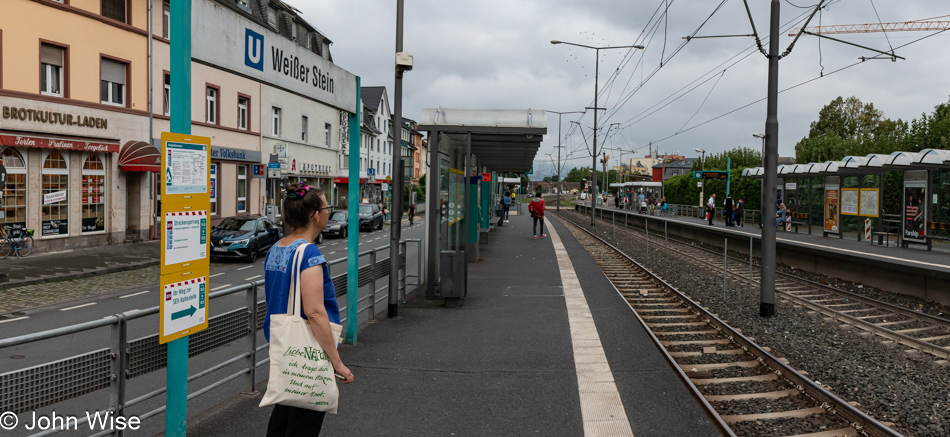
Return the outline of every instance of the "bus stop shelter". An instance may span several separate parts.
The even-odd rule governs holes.
[[[433,300],[439,292],[449,306],[454,306],[465,293],[467,278],[467,263],[478,261],[478,244],[481,232],[491,229],[490,220],[493,205],[499,204],[498,193],[499,176],[510,173],[526,173],[530,171],[543,137],[547,133],[545,109],[525,109],[521,110],[425,108],[421,114],[418,130],[427,132],[429,144],[429,160],[426,193],[426,297]]]

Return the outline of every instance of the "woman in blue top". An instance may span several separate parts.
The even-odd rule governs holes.
[[[286,314],[288,302],[291,277],[295,274],[290,267],[295,252],[300,245],[314,241],[326,226],[329,214],[326,199],[321,189],[301,183],[288,185],[282,211],[285,224],[292,231],[269,250],[265,263],[265,280],[266,312],[263,330],[268,342],[271,316],[275,314]],[[329,358],[335,372],[343,378],[342,382],[348,384],[354,382],[354,375],[341,361],[329,322],[339,323],[340,317],[333,284],[330,277],[327,263],[317,246],[312,244],[306,247],[301,267],[300,286],[303,311],[301,316],[309,320],[312,333]],[[274,408],[268,426],[267,437],[318,436],[326,413],[277,404]]]

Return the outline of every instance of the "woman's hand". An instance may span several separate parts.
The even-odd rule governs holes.
[[[335,373],[343,377],[344,378],[340,380],[345,384],[349,384],[353,382],[355,377],[351,371],[344,365],[340,362],[339,364],[334,364],[333,367]]]

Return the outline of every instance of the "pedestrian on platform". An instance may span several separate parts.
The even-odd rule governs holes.
[[[743,226],[744,210],[744,203],[743,199],[739,199],[734,213],[735,219],[735,226]]]
[[[545,205],[541,198],[541,194],[537,192],[536,196],[529,204],[528,210],[533,220],[533,231],[534,239],[538,239],[538,225],[540,221],[540,237],[545,239],[546,235],[544,228],[544,219]]]
[[[502,217],[503,222],[508,223],[509,214],[513,199],[512,193],[509,191],[507,189],[502,199],[503,212]]]
[[[664,196],[661,201],[661,215],[665,215],[667,213],[668,207],[667,202]]]
[[[707,202],[706,209],[707,217],[709,225],[713,225],[713,219],[715,212],[715,192],[710,197]]]
[[[734,203],[730,193],[727,193],[727,197],[724,201],[724,219],[726,227],[733,227],[733,221]]]
[[[411,226],[413,226],[414,218],[414,216],[416,212],[416,206],[414,202],[410,202],[407,212],[409,216],[410,227]]]
[[[308,320],[311,332],[324,351],[335,373],[340,374],[343,383],[348,384],[354,382],[354,375],[343,363],[337,350],[338,339],[334,338],[330,323],[341,323],[334,285],[331,279],[327,261],[316,245],[311,244],[326,226],[329,215],[329,207],[320,187],[310,187],[304,183],[294,183],[287,186],[287,195],[283,202],[282,217],[292,232],[280,240],[268,251],[265,262],[265,289],[266,311],[263,329],[266,340],[270,342],[271,317],[275,314],[287,314],[291,280],[297,273],[291,267],[297,247],[306,243],[303,262],[300,266],[300,288],[302,307],[301,317]],[[304,436],[318,436],[326,413],[317,411],[277,404],[273,410],[268,424],[267,437]]]
[[[620,207],[620,196],[618,195],[614,197],[615,208],[619,209]]]
[[[787,208],[784,203],[780,203],[778,209],[776,213],[776,225],[777,227],[781,226],[785,223],[787,215]]]

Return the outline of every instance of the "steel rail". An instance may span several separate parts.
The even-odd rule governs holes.
[[[813,307],[821,313],[846,322],[894,341],[941,358],[950,358],[950,348],[935,345],[918,339],[877,325],[832,309],[818,303],[784,291],[775,290],[782,296],[790,300]],[[836,288],[787,273],[780,272],[781,277],[793,282],[798,282],[810,287],[814,287],[820,292],[830,293],[903,316],[911,318],[923,323],[930,323],[950,330],[950,320],[940,317],[920,312],[868,297],[849,291]],[[665,246],[658,246],[664,250],[674,252],[691,258],[707,265],[713,264],[684,252]],[[698,246],[689,246],[694,249],[718,256],[718,252]],[[743,282],[749,283],[749,277],[730,271],[729,273]],[[682,244],[687,244],[682,240],[674,237],[672,241]],[[640,239],[639,235],[628,232],[632,237]],[[744,262],[748,261],[735,257],[729,258]],[[758,284],[758,281],[752,280],[750,284]]]
[[[777,289],[776,293],[782,297],[813,309],[823,314],[845,322],[893,341],[941,358],[950,358],[950,348],[942,347],[886,328],[827,307],[823,305],[788,292]],[[950,320],[918,312],[835,288],[786,273],[781,273],[786,279],[803,283],[808,286],[815,287],[820,291],[839,295],[869,305],[923,322],[950,328]],[[651,243],[651,246],[657,246],[663,250],[687,257],[710,268],[715,267],[718,273],[718,266],[686,252],[658,243]],[[731,271],[727,272],[742,282],[756,285],[759,281],[751,280],[745,275]],[[689,246],[694,249],[718,256],[718,252],[698,246]],[[640,239],[640,235],[627,231],[628,235]],[[681,240],[674,237],[673,241],[680,244],[686,244]],[[735,260],[746,261],[736,257],[730,257]]]
[[[616,247],[564,217],[559,217],[573,225],[612,250],[639,268],[664,289],[676,295],[696,313],[701,315],[704,320],[755,357],[760,362],[770,368],[778,375],[821,404],[830,413],[839,415],[849,422],[858,432],[865,432],[874,436],[902,436],[900,434],[799,373],[782,361],[775,357],[687,296]]]

